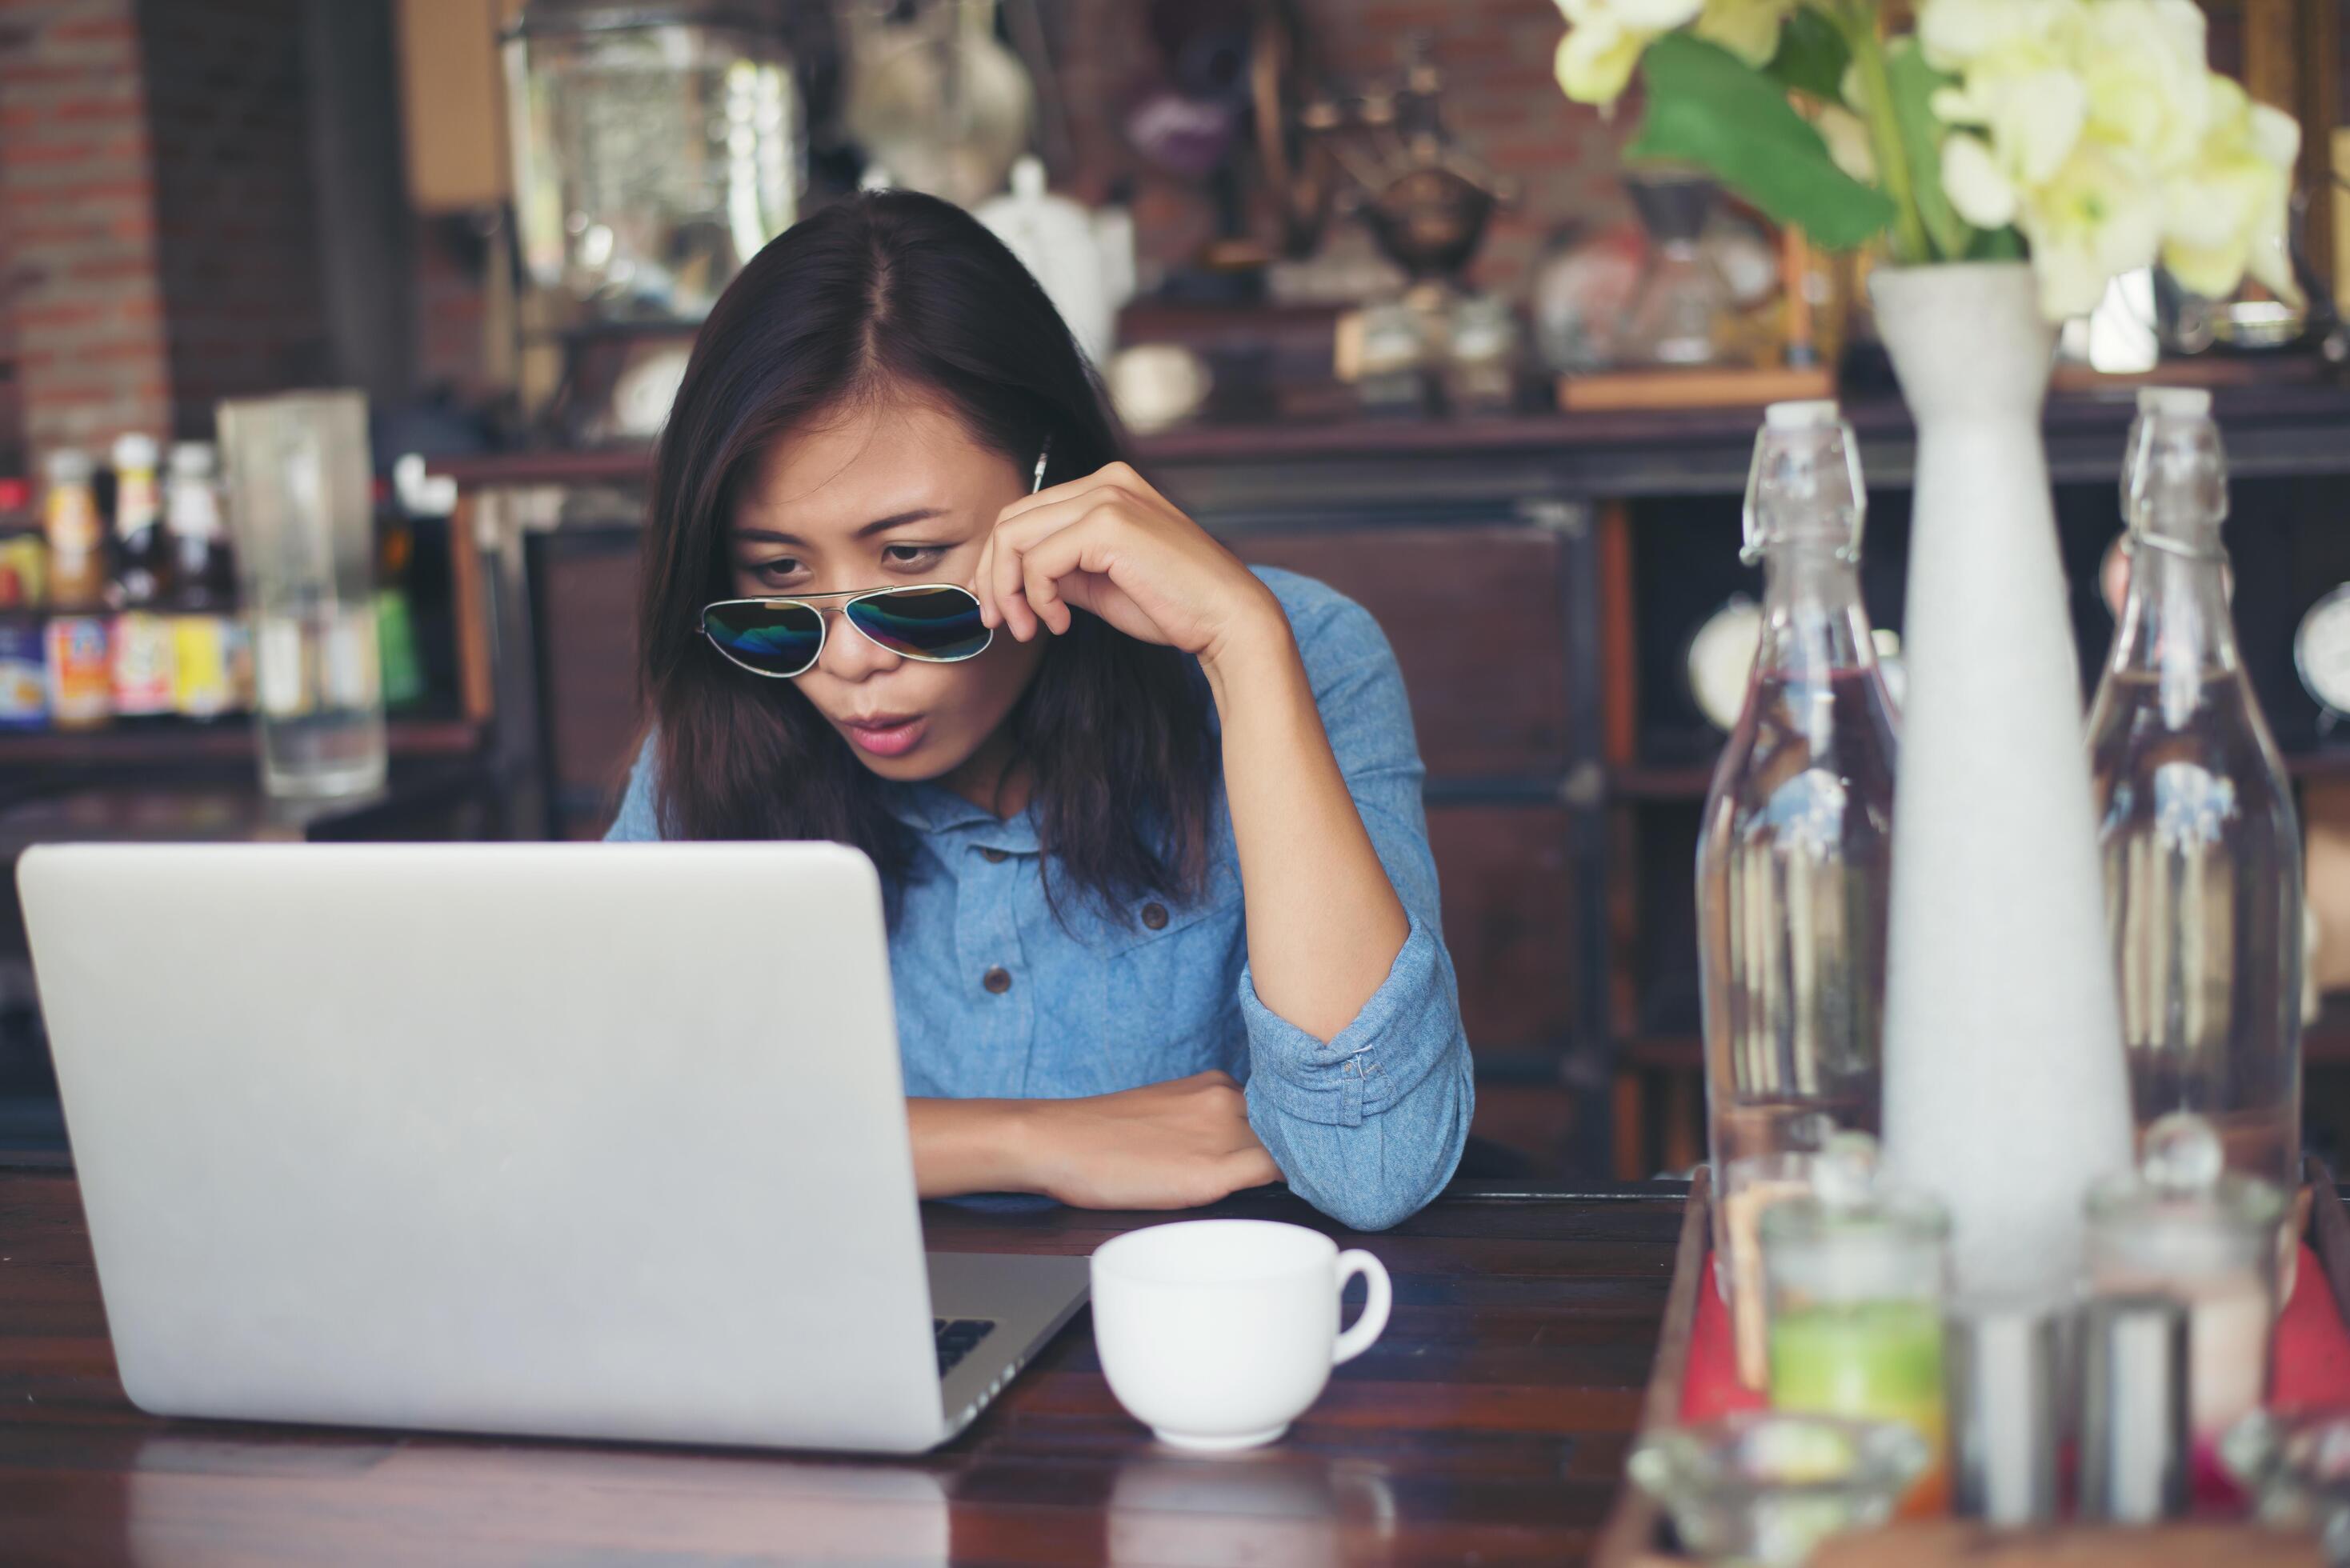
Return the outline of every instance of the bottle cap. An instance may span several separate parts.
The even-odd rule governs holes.
[[[1834,400],[1813,400],[1775,402],[1765,407],[1764,415],[1765,425],[1776,429],[1795,429],[1835,424],[1840,421],[1839,404]]]
[[[48,483],[54,485],[81,484],[88,483],[94,472],[93,460],[86,452],[74,448],[60,448],[50,452],[46,459],[45,472]]]
[[[214,472],[216,465],[216,450],[212,443],[202,441],[180,441],[171,447],[170,468],[172,475],[190,478],[207,476]]]
[[[1834,400],[1815,400],[1769,404],[1756,437],[1742,510],[1742,560],[1750,566],[1762,559],[1768,546],[1797,539],[1833,545],[1841,560],[1857,561],[1866,502],[1856,440]]]
[[[2140,415],[2156,413],[2205,418],[2210,414],[2212,399],[2209,389],[2178,387],[2146,386],[2138,389],[2137,395],[2137,409]]]
[[[159,458],[158,445],[153,438],[138,432],[129,432],[119,437],[114,443],[111,454],[112,465],[118,472],[146,470],[151,471],[156,465]]]

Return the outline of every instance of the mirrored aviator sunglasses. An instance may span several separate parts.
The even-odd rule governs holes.
[[[906,587],[797,597],[717,601],[703,608],[701,627],[713,647],[732,662],[759,676],[780,679],[796,678],[815,666],[825,644],[827,618],[818,604],[838,599],[840,613],[860,635],[896,655],[922,662],[951,663],[972,659],[991,646],[993,631],[982,622],[979,601],[968,589],[950,585],[914,585]]]

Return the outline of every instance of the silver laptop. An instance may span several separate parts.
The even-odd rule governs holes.
[[[904,1111],[879,879],[865,857],[836,845],[58,846],[27,852],[18,879],[112,1340],[126,1392],[150,1413],[588,1438],[913,1452],[960,1431],[1085,1300],[1085,1258],[925,1254]]]

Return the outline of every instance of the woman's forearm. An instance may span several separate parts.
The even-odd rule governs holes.
[[[975,1193],[1035,1190],[1024,1148],[1027,1103],[1017,1100],[911,1098],[907,1103],[918,1193],[924,1199]]]
[[[1325,1042],[1341,1033],[1377,992],[1410,932],[1409,920],[1365,826],[1332,749],[1287,620],[1274,604],[1270,615],[1202,660],[1222,721],[1223,768],[1245,898],[1247,944],[1253,984],[1265,1006]]]

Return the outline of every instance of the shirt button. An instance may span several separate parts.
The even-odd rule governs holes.
[[[1006,970],[999,966],[988,970],[983,979],[983,986],[991,994],[1002,995],[1011,988],[1012,977]]]
[[[1008,858],[1008,853],[998,848],[989,847],[982,850],[983,859],[991,864],[1001,864]]]
[[[1154,931],[1163,929],[1169,922],[1169,912],[1162,904],[1153,901],[1146,905],[1140,914],[1145,927]]]

